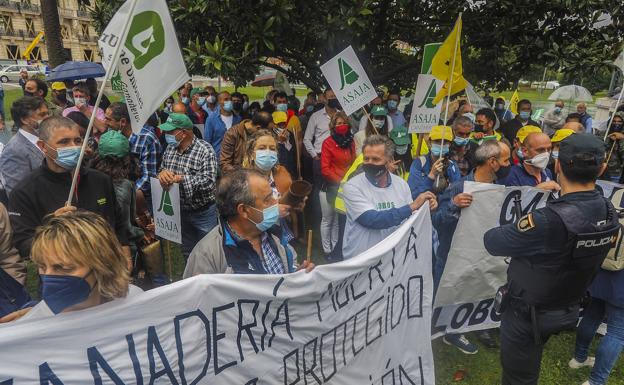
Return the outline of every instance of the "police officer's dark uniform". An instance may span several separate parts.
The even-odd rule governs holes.
[[[503,368],[503,385],[537,384],[543,347],[550,336],[563,330],[573,328],[578,320],[580,303],[615,239],[619,227],[617,214],[611,204],[597,190],[567,193],[558,199],[547,203],[546,207],[535,211],[523,217],[515,224],[510,224],[489,230],[484,237],[485,248],[493,255],[512,257],[508,270],[507,294],[501,322],[501,361]],[[593,135],[575,134],[561,142],[559,161],[574,167],[601,165],[605,158],[605,144]]]

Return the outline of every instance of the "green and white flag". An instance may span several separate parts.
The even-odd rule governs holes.
[[[157,178],[150,178],[150,182],[152,197],[152,204],[155,227],[155,235],[176,243],[181,244],[182,240],[180,196],[179,184],[175,183],[168,190],[164,190]]]
[[[412,113],[409,124],[409,133],[426,133],[430,132],[433,126],[438,125],[440,120],[442,103],[434,104],[433,101],[439,91],[445,83],[437,79],[432,75],[428,74],[419,74],[417,82],[412,109]]]
[[[122,90],[130,115],[133,131],[137,134],[148,119],[167,97],[177,90],[189,78],[175,32],[172,20],[165,0],[128,0],[119,9],[101,35],[98,44],[101,51],[102,61],[106,70],[119,71]],[[118,64],[112,62],[115,47],[121,43],[121,35],[126,23],[130,23]],[[129,16],[134,1],[136,3],[132,17]]]
[[[616,59],[613,63],[615,66],[619,68],[622,73],[624,73],[624,50],[623,50]]]
[[[320,67],[323,74],[336,95],[345,113],[349,115],[361,108],[377,97],[377,93],[359,61],[355,52],[351,46],[350,46]]]

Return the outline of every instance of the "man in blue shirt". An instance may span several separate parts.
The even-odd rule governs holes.
[[[229,92],[223,91],[218,95],[219,112],[217,113],[210,114],[205,123],[204,130],[204,140],[212,145],[218,159],[219,158],[222,139],[228,129],[234,125],[238,124],[241,120],[240,116],[234,113],[233,101]]]
[[[430,154],[414,159],[410,168],[410,174],[407,182],[411,191],[413,200],[424,191],[431,191],[437,194],[441,193],[448,185],[461,179],[461,173],[456,163],[448,158],[450,145],[454,138],[452,128],[448,126],[434,126],[429,135],[429,144]]]
[[[406,120],[402,111],[398,110],[398,107],[400,103],[400,92],[397,90],[389,92],[387,103],[388,112],[388,116],[392,119],[393,127],[398,127],[406,125]]]
[[[432,222],[438,236],[439,245],[435,251],[435,260],[433,272],[434,288],[437,290],[446,263],[452,240],[462,209],[469,207],[472,202],[472,194],[464,192],[464,181],[471,181],[486,183],[492,183],[508,174],[510,170],[510,149],[506,144],[498,141],[488,140],[476,149],[474,156],[475,169],[461,180],[450,185],[440,197],[440,207],[432,214]],[[444,337],[444,342],[457,347],[461,351],[467,354],[475,354],[478,350],[477,346],[471,343],[463,336],[459,334],[449,334]],[[482,342],[489,347],[496,347],[495,341],[489,333],[485,332],[478,335]]]
[[[550,161],[550,153],[552,149],[552,144],[550,139],[546,134],[534,132],[527,135],[521,146],[522,154],[522,158],[519,164],[513,166],[510,173],[507,178],[498,182],[507,186],[532,186],[544,190],[555,191],[559,191],[560,187],[556,182],[552,180],[552,174],[547,168]]]
[[[593,134],[593,122],[592,118],[587,112],[587,108],[585,103],[582,102],[577,104],[577,112],[580,116],[580,123],[584,126],[585,130],[585,133],[592,134]]]

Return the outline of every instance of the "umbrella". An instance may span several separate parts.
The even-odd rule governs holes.
[[[49,75],[45,79],[51,82],[69,80],[77,80],[104,76],[106,72],[101,64],[87,61],[70,61],[56,67],[50,71]]]
[[[251,84],[251,86],[258,87],[262,87],[273,86],[275,81],[276,76],[276,72],[271,72],[273,73],[264,73],[257,76]]]
[[[565,100],[569,101],[590,102],[594,100],[590,92],[585,88],[581,86],[575,85],[568,85],[557,88],[549,97],[548,100]]]

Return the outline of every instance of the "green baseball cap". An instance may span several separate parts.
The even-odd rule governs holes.
[[[393,128],[392,131],[390,131],[389,135],[393,142],[398,146],[407,145],[411,143],[411,138],[408,132],[408,130],[405,126],[401,125],[401,126]]]
[[[377,106],[373,106],[371,110],[371,115],[376,116],[387,116],[387,111],[385,107],[375,105]]]
[[[198,94],[206,93],[207,95],[207,91],[206,91],[201,88],[193,88],[190,93],[190,95],[191,99],[194,95],[200,93]]]
[[[187,115],[178,113],[171,113],[165,123],[161,124],[159,127],[160,130],[164,132],[172,131],[176,129],[193,129],[193,123]]]
[[[122,158],[128,155],[130,146],[128,139],[124,135],[118,131],[113,130],[109,130],[101,136],[98,145],[98,151],[100,156],[111,156],[119,158]]]

